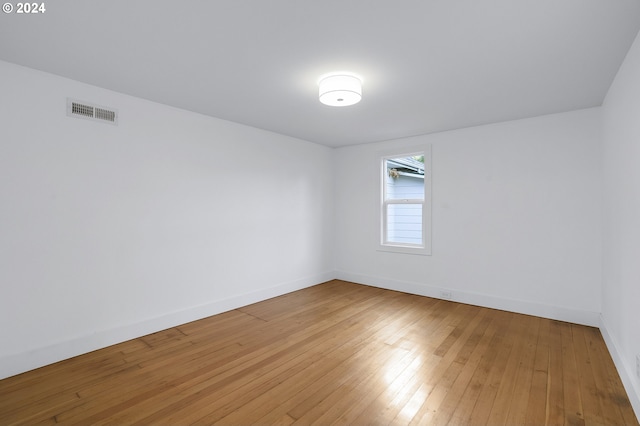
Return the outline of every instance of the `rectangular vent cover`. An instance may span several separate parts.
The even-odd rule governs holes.
[[[117,123],[117,111],[113,109],[95,105],[89,103],[68,98],[67,101],[67,115],[72,117],[88,119],[90,120],[104,122],[116,125]]]

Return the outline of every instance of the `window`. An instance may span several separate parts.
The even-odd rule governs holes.
[[[381,178],[382,189],[381,216],[381,240],[380,249],[384,251],[429,255],[431,250],[430,207],[430,149],[422,150],[399,155],[388,156],[382,157]]]

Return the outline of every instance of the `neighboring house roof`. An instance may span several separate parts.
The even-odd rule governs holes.
[[[390,169],[396,169],[400,174],[413,176],[420,177],[424,177],[424,163],[409,157],[402,158],[395,158],[387,160],[387,164]]]

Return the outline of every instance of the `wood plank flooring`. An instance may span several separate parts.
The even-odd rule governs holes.
[[[170,424],[324,424],[545,425],[639,425],[598,329],[358,285],[336,280],[113,346],[0,381],[0,425],[26,424],[139,425]]]

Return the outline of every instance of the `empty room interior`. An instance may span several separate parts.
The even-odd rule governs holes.
[[[64,2],[4,3],[0,23],[0,424],[637,424],[640,411],[640,0],[441,1],[291,0],[138,1]]]

